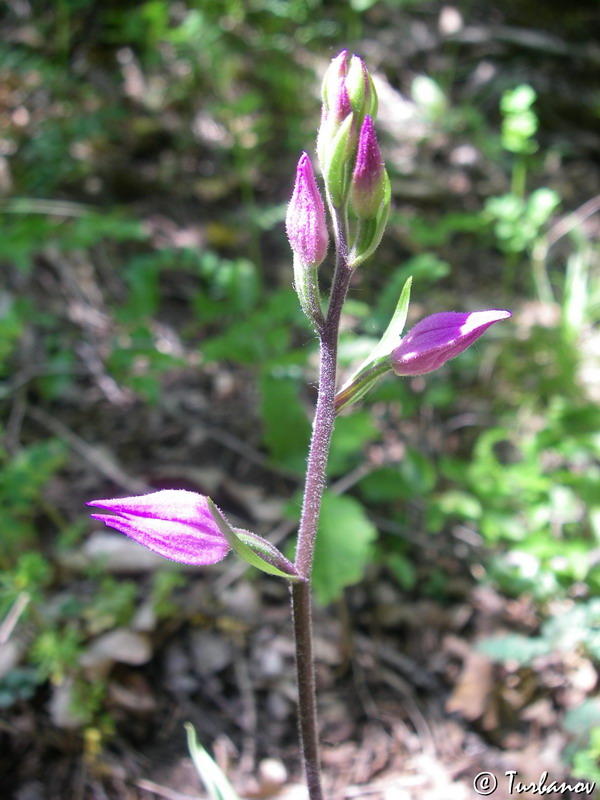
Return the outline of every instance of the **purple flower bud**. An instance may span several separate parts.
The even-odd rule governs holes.
[[[337,123],[341,123],[348,115],[352,113],[352,107],[350,103],[350,99],[348,93],[345,83],[342,83],[334,99],[333,116]]]
[[[160,555],[177,562],[193,565],[205,565],[217,563],[223,559],[230,549],[226,539],[219,529],[211,513],[205,496],[185,490],[163,490],[141,496],[91,501],[86,505],[96,506],[114,514],[91,514],[93,518],[102,521],[108,526],[120,531]]]
[[[345,84],[345,79],[347,71],[348,50],[343,50],[334,58],[325,74],[322,86],[323,112],[326,115],[333,114],[339,123],[352,111],[348,94]]]
[[[359,133],[363,121],[366,115],[375,116],[377,112],[377,98],[373,81],[362,59],[343,50],[331,63],[324,77],[322,88],[323,103],[321,121],[317,141],[317,151],[329,199],[336,206],[343,206],[348,198],[349,180],[357,150]]]
[[[318,267],[324,259],[327,251],[328,243],[328,233],[324,206],[323,201],[316,182],[311,162],[308,155],[305,151],[301,156],[298,163],[295,184],[291,200],[288,206],[286,218],[286,228],[289,241],[294,254],[298,257],[305,268]]]
[[[469,313],[453,312],[436,313],[425,318],[415,325],[390,355],[391,368],[400,376],[408,376],[419,375],[431,372],[439,368],[447,361],[459,355],[478,339],[486,329],[496,322],[511,317],[511,312],[504,310],[488,310]]]
[[[354,112],[361,121],[366,113],[374,117],[377,111],[377,98],[372,79],[365,64],[361,58],[356,55],[350,55],[346,49],[338,54],[332,61],[324,77],[322,89],[322,95],[325,114],[333,113],[339,123],[350,113]]]
[[[338,57],[332,61],[329,74],[329,89],[325,82],[323,92],[325,99],[323,105],[323,113],[331,115],[338,125],[353,111],[345,80],[347,72],[347,51],[342,51]]]
[[[350,198],[353,209],[358,217],[367,218],[375,217],[380,210],[386,194],[386,174],[378,144],[372,119],[368,114],[364,120],[360,133],[356,161],[352,177]]]

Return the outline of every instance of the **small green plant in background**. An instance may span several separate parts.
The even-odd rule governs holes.
[[[600,598],[596,597],[588,601],[576,603],[568,602],[559,614],[551,616],[542,623],[539,635],[533,636],[513,633],[481,640],[476,648],[497,662],[510,661],[522,666],[529,666],[539,657],[555,652],[563,654],[579,652],[591,658],[595,663],[600,663]]]
[[[508,594],[531,593],[540,600],[568,591],[573,583],[584,582],[591,593],[600,590],[600,569],[590,554],[600,538],[597,491],[600,475],[596,465],[599,453],[597,438],[598,412],[596,406],[582,406],[577,410],[556,402],[547,412],[548,427],[533,436],[517,428],[492,428],[480,436],[475,445],[472,459],[468,462],[445,457],[441,463],[442,472],[456,487],[435,497],[429,513],[430,530],[435,531],[450,518],[460,519],[480,532],[485,543],[497,552],[488,560],[491,575]]]
[[[42,493],[50,478],[60,470],[66,460],[67,450],[64,442],[57,439],[49,439],[21,448],[17,454],[11,456],[5,451],[0,451],[0,500],[3,510],[3,521],[2,544],[0,551],[0,568],[10,566],[17,554],[27,549],[36,539],[36,521],[37,509],[43,505]]]
[[[538,129],[538,119],[533,109],[537,96],[535,91],[531,86],[524,84],[511,90],[507,90],[503,93],[500,103],[500,109],[502,116],[501,139],[502,147],[509,152],[515,154],[517,158],[513,166],[512,193],[518,196],[524,197],[526,186],[526,156],[534,153],[539,149],[534,137]]]
[[[600,784],[600,726],[596,726],[591,730],[587,744],[583,744],[577,749],[572,758],[573,773],[577,776],[581,776]]]
[[[595,597],[587,602],[564,602],[556,609],[557,613],[544,620],[537,636],[512,633],[480,640],[476,649],[489,656],[494,662],[508,664],[521,670],[532,667],[538,659],[544,660],[551,656],[556,659],[570,660],[574,654],[591,660],[597,668],[600,663],[600,598]],[[563,761],[570,766],[573,776],[596,782],[600,782],[600,772],[598,758],[600,754],[600,705],[597,698],[591,697],[566,711],[560,724],[568,736],[568,743],[562,754]]]
[[[546,187],[538,188],[527,196],[527,178],[529,157],[538,150],[538,144],[534,138],[538,128],[538,119],[533,108],[536,98],[535,90],[531,86],[522,85],[503,93],[500,104],[502,117],[501,144],[506,151],[515,155],[512,169],[511,192],[502,196],[490,198],[486,201],[485,210],[492,223],[499,246],[507,255],[507,276],[508,286],[513,282],[518,255],[528,254],[532,257],[534,281],[539,298],[548,301],[552,299],[552,292],[544,261],[539,256],[539,250],[543,245],[545,226],[560,204],[560,197],[555,190]]]

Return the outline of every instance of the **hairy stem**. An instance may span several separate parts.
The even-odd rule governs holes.
[[[335,401],[338,335],[341,312],[348,288],[352,271],[348,265],[345,241],[340,232],[341,226],[336,218],[337,262],[326,320],[320,330],[320,365],[319,388],[308,460],[303,505],[299,531],[295,564],[302,581],[292,586],[292,605],[294,624],[299,700],[299,721],[301,741],[310,800],[322,800],[323,796],[321,787],[318,731],[316,707],[312,638],[310,577],[322,498],[326,480],[326,470],[335,417]]]
[[[291,584],[296,656],[296,662],[299,704],[298,715],[301,745],[308,790],[310,800],[323,800],[320,773],[320,761],[315,686],[314,661],[312,641],[311,600],[311,589],[308,581]]]

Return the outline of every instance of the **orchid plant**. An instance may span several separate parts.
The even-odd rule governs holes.
[[[354,271],[377,250],[385,228],[390,206],[390,183],[379,148],[374,126],[377,110],[377,98],[373,81],[362,59],[344,50],[333,60],[324,77],[322,116],[317,142],[317,151],[325,192],[325,203],[316,181],[310,156],[305,151],[299,158],[292,197],[287,210],[286,228],[293,255],[294,286],[302,308],[320,341],[320,373],[295,559],[293,563],[268,541],[248,531],[234,528],[209,497],[183,490],[165,490],[138,497],[98,500],[87,503],[104,511],[91,516],[169,559],[196,566],[216,564],[232,550],[251,564],[290,583],[299,698],[299,729],[310,800],[322,800],[311,621],[311,574],[331,438],[337,414],[361,400],[383,375],[415,376],[431,372],[464,351],[493,324],[511,316],[508,310],[464,312],[444,311],[424,318],[402,337],[408,311],[411,281],[407,281],[388,329],[363,364],[337,389],[337,346],[341,314]],[[321,293],[319,274],[332,238],[335,256],[331,288],[327,299]]]

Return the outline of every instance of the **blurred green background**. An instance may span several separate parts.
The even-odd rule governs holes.
[[[314,152],[321,75],[342,46],[361,54],[375,76],[380,105],[378,133],[392,184],[393,207],[387,232],[378,253],[359,270],[350,294],[340,344],[344,370],[359,360],[386,327],[406,277],[414,275],[410,323],[427,313],[449,309],[510,308],[514,318],[487,333],[477,346],[426,379],[386,381],[336,428],[315,573],[315,593],[320,605],[359,602],[348,587],[384,582],[399,605],[429,600],[443,607],[467,601],[482,586],[509,603],[525,603],[529,614],[512,618],[513,633],[479,643],[493,661],[531,671],[544,653],[576,652],[596,671],[600,658],[600,334],[599,197],[600,91],[594,78],[600,25],[597,3],[478,2],[276,0],[118,3],[93,0],[13,1],[0,10],[0,411],[0,500],[3,523],[0,535],[0,704],[12,718],[45,712],[48,693],[65,686],[77,748],[96,760],[119,728],[107,700],[113,668],[86,672],[86,656],[99,636],[116,629],[130,630],[142,604],[153,608],[152,653],[160,655],[165,626],[191,624],[182,572],[153,568],[142,577],[121,576],[88,545],[98,533],[84,511],[86,499],[178,487],[209,493],[248,526],[283,539],[294,531],[314,398],[315,342],[291,288],[291,262],[282,222],[300,151]],[[584,731],[564,760],[597,779],[599,708],[591,681],[580,722],[562,702],[559,724]]]

